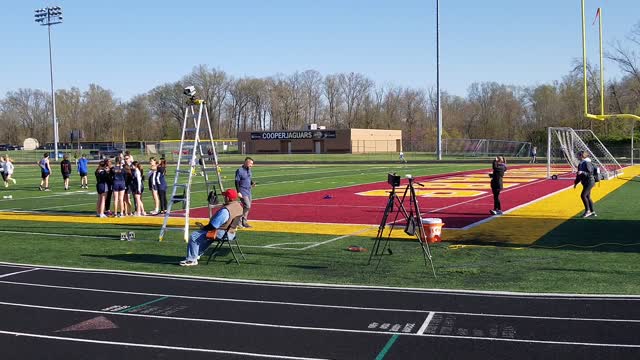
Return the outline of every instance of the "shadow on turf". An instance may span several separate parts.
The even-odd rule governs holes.
[[[150,254],[120,254],[108,255],[86,254],[81,254],[81,256],[93,258],[104,258],[112,260],[137,263],[162,264],[178,264],[179,261],[184,260],[184,257],[164,255]]]
[[[490,233],[479,234],[475,239],[466,241],[455,241],[452,245],[492,246],[510,248],[532,248],[560,250],[623,253],[640,253],[640,242],[636,234],[640,233],[640,221],[620,220],[607,220],[595,218],[584,219],[580,218],[573,218],[560,225],[530,245],[514,243],[513,239],[501,239]],[[519,218],[518,227],[524,232],[528,227],[525,219]],[[446,240],[446,227],[443,231]]]
[[[184,256],[175,256],[151,254],[121,254],[107,255],[87,254],[83,254],[80,256],[95,258],[104,258],[112,260],[136,263],[159,264],[166,264],[177,265],[180,261],[184,260]],[[234,259],[230,256],[224,257],[229,253],[229,249],[221,249],[219,254],[211,259],[211,264],[223,262],[228,263],[235,263]],[[208,252],[204,257],[203,255],[199,263],[206,264],[208,256]]]

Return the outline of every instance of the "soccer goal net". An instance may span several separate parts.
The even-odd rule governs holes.
[[[619,163],[591,130],[578,130],[566,127],[549,127],[548,132],[547,165],[547,178],[574,178],[580,161],[576,155],[581,151],[585,151],[589,153],[592,163],[597,166],[601,179],[610,179],[623,173],[622,168]]]
[[[532,143],[527,142],[511,141],[488,139],[444,139],[444,151],[445,155],[472,156],[476,157],[487,156],[493,156],[500,155],[510,157],[528,157]]]

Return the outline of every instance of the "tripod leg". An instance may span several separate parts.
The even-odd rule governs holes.
[[[434,277],[438,277],[436,275],[434,266],[429,246],[427,241],[427,237],[424,231],[422,224],[422,220],[419,205],[413,184],[412,185],[411,180],[409,184],[410,190],[410,202],[413,205],[412,210],[415,211],[416,217],[419,225],[416,234],[417,238],[420,243],[424,258],[425,262],[425,267],[427,267],[427,260],[429,261]]]
[[[374,255],[376,256],[379,254],[380,246],[380,242],[382,238],[388,217],[388,216],[393,210],[393,204],[395,196],[395,186],[390,193],[378,230],[370,256],[367,264],[369,265]]]

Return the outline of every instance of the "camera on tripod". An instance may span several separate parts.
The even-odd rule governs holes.
[[[400,184],[401,176],[397,175],[394,173],[388,173],[388,184],[392,186],[392,187],[396,187],[400,186]]]

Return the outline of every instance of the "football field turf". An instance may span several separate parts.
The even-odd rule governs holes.
[[[639,186],[636,178],[637,168],[627,169],[620,179],[601,182],[593,191],[599,218],[580,219],[579,191],[563,185],[559,189],[513,208],[509,203],[509,189],[504,189],[503,202],[508,212],[501,217],[489,217],[490,198],[478,200],[477,209],[465,210],[480,218],[455,230],[445,228],[443,236],[446,242],[431,245],[437,279],[425,268],[419,245],[404,234],[401,227],[394,230],[391,241],[394,255],[382,257],[378,272],[367,261],[370,253],[345,251],[351,244],[371,248],[385,202],[386,173],[391,171],[434,180],[438,191],[443,191],[442,178],[448,178],[452,184],[459,175],[487,174],[486,164],[452,165],[425,165],[370,164],[366,165],[314,165],[256,166],[254,173],[258,186],[253,192],[257,203],[271,204],[276,199],[310,196],[321,205],[340,200],[345,189],[362,186],[381,191],[384,196],[371,196],[369,222],[344,223],[275,220],[263,219],[257,206],[252,229],[242,229],[239,235],[248,258],[241,266],[226,262],[231,257],[221,256],[212,264],[185,269],[175,265],[184,257],[185,247],[180,235],[174,233],[162,242],[157,241],[161,217],[98,219],[94,214],[96,196],[89,191],[65,191],[39,192],[36,169],[19,167],[16,173],[19,185],[2,190],[3,197],[12,194],[12,199],[0,199],[1,249],[0,260],[17,263],[42,264],[254,279],[444,288],[557,292],[639,294],[637,282],[640,243],[636,241]],[[426,213],[444,206],[435,206],[431,198],[418,196]],[[120,232],[135,231],[136,241],[120,241]],[[195,189],[204,203],[205,192],[201,184]],[[450,212],[442,210],[437,215],[446,222]],[[343,206],[358,209],[350,199]],[[475,190],[483,189],[479,178]],[[336,218],[347,219],[331,210]],[[147,210],[152,209],[147,195]],[[225,179],[225,186],[231,186],[229,179]],[[224,168],[223,174],[233,172]],[[171,220],[178,225],[181,219]]]

